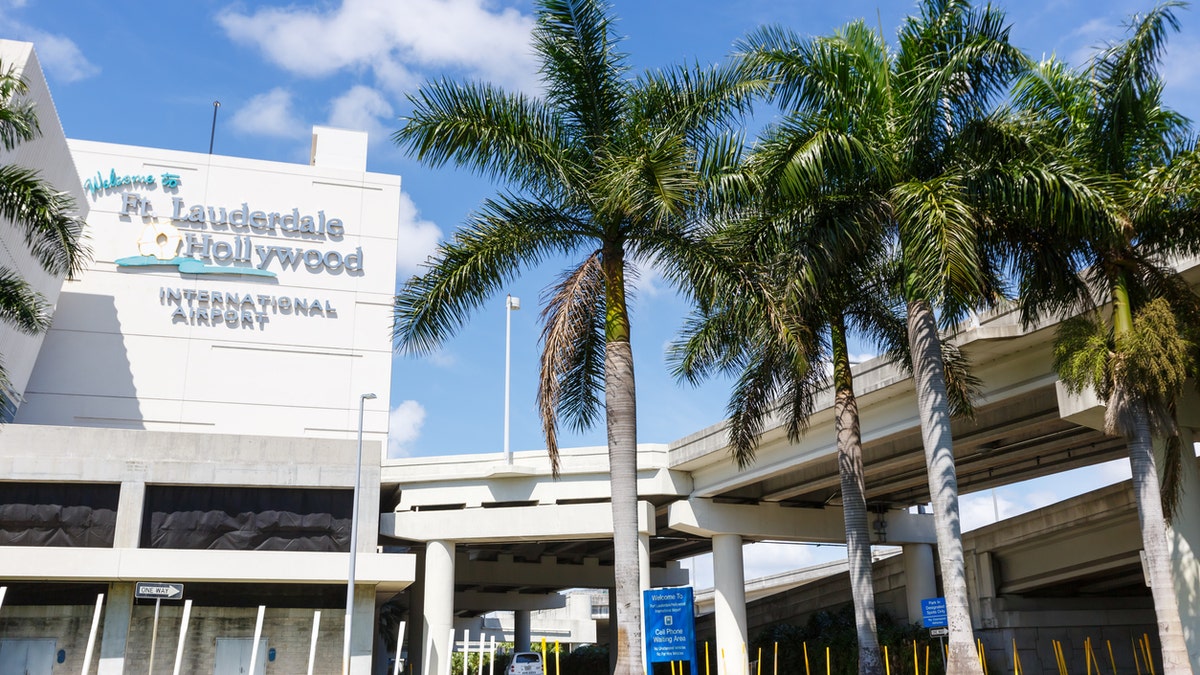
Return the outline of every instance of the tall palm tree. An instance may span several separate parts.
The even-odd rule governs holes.
[[[83,221],[78,217],[74,200],[68,193],[60,192],[42,179],[39,172],[18,165],[0,163],[0,216],[23,232],[26,245],[38,263],[47,273],[62,277],[79,273],[90,258],[83,236]],[[0,145],[6,153],[11,152],[20,144],[37,138],[41,133],[34,104],[27,99],[28,86],[14,69],[0,64]],[[0,319],[27,334],[43,333],[50,325],[52,305],[15,271],[0,266]],[[18,402],[12,399],[4,369],[0,363],[0,419],[8,419]]]
[[[425,353],[453,334],[471,312],[527,267],[560,257],[582,257],[552,285],[546,308],[538,401],[548,452],[557,473],[557,425],[561,416],[574,428],[590,427],[605,412],[608,433],[617,607],[617,672],[624,675],[642,672],[642,652],[637,520],[637,458],[636,407],[626,273],[652,260],[669,272],[694,254],[687,235],[689,218],[710,172],[728,165],[723,156],[741,146],[728,125],[745,109],[754,87],[731,72],[683,68],[631,78],[606,4],[600,0],[540,0],[532,43],[540,59],[544,95],[538,99],[485,84],[427,83],[412,99],[415,110],[392,139],[431,167],[453,162],[509,184],[510,190],[486,202],[452,240],[441,245],[423,273],[409,280],[395,298],[394,335],[399,350]]]
[[[882,222],[878,200],[859,192],[860,185],[840,185],[833,176],[812,186],[788,176],[792,166],[776,164],[778,146],[790,144],[772,127],[747,165],[758,193],[753,205],[742,204],[735,221],[723,225],[707,240],[716,250],[710,258],[727,258],[723,271],[697,293],[700,306],[669,353],[677,376],[695,383],[717,370],[737,375],[728,407],[731,450],[740,468],[752,464],[760,435],[770,415],[781,414],[789,438],[795,442],[805,430],[818,392],[826,388],[826,363],[832,366],[836,444],[849,567],[859,649],[858,670],[865,675],[883,672],[878,646],[859,414],[854,390],[848,337],[851,329],[871,340],[903,364],[908,362],[905,326],[893,294],[893,265],[882,237],[862,237]],[[950,391],[956,414],[970,414],[970,399],[978,382],[965,371],[965,361],[953,347],[946,345],[947,372],[952,375]],[[795,193],[794,187],[814,188],[813,192]],[[840,34],[819,41],[838,41]]]
[[[850,23],[831,40],[804,41],[785,29],[764,29],[748,37],[741,49],[751,68],[774,81],[773,97],[790,115],[780,126],[790,133],[781,147],[792,180],[816,185],[833,177],[842,184],[861,184],[860,193],[877,200],[883,222],[860,234],[866,238],[882,228],[900,263],[899,294],[905,306],[906,325],[949,624],[949,672],[981,673],[973,640],[967,595],[950,418],[951,408],[938,321],[949,327],[975,307],[1000,299],[1005,285],[1000,269],[1012,254],[992,228],[1024,217],[1050,219],[1070,205],[1047,194],[1087,193],[1075,173],[1045,162],[993,110],[994,100],[1027,63],[1021,52],[1009,43],[1004,14],[990,5],[975,9],[968,0],[923,0],[917,14],[905,20],[894,49],[862,22]]]
[[[1169,516],[1178,494],[1178,484],[1160,488],[1160,476],[1152,446],[1156,435],[1167,447],[1167,477],[1183,458],[1173,412],[1187,378],[1200,376],[1200,300],[1172,269],[1174,256],[1200,254],[1200,157],[1187,120],[1162,105],[1163,83],[1157,72],[1169,33],[1180,28],[1174,12],[1184,3],[1167,1],[1129,23],[1129,37],[1100,51],[1083,70],[1076,71],[1051,58],[1019,81],[1014,93],[1028,133],[1058,147],[1096,175],[1104,194],[1103,213],[1087,213],[1023,233],[1034,240],[1056,235],[1061,254],[1051,267],[1035,257],[1023,265],[1022,307],[1027,322],[1046,314],[1071,317],[1062,323],[1055,346],[1055,367],[1064,383],[1076,392],[1092,388],[1106,401],[1106,430],[1127,437],[1135,496],[1166,673],[1191,673],[1170,568],[1164,514]],[[1112,301],[1107,317],[1095,309],[1096,301]]]

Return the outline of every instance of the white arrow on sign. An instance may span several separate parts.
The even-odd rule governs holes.
[[[145,599],[175,599],[182,596],[184,588],[183,584],[175,583],[166,583],[138,582],[135,587],[135,597]]]

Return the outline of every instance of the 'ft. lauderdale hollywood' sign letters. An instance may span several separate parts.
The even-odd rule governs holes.
[[[304,270],[310,273],[361,275],[364,257],[360,246],[351,251],[323,250],[312,246],[342,240],[346,231],[341,218],[327,218],[324,211],[306,215],[297,210],[270,212],[253,209],[245,201],[237,208],[190,204],[178,196],[172,197],[170,219],[158,217],[148,196],[122,190],[120,216],[132,219],[139,217],[146,223],[137,241],[138,255],[115,260],[118,267],[175,266],[184,274],[275,278],[278,270]],[[159,293],[160,303],[170,308],[172,323],[263,329],[272,314],[332,318],[338,313],[328,300],[258,292],[205,291],[162,287]],[[112,182],[104,187],[104,192],[126,188],[154,189],[152,175],[149,180]],[[162,186],[178,187],[180,181],[178,175],[164,173]]]

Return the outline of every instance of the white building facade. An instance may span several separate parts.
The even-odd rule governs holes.
[[[2,161],[42,167],[47,180],[77,196],[94,260],[77,280],[52,279],[35,269],[11,225],[2,222],[0,262],[29,278],[56,305],[52,327],[43,339],[0,333],[0,345],[19,405],[14,423],[0,426],[0,618],[0,672],[60,672],[141,673],[151,664],[160,672],[341,672],[351,541],[356,552],[350,673],[372,673],[377,604],[413,583],[414,555],[377,552],[381,457],[386,445],[400,178],[366,171],[366,133],[315,127],[310,165],[292,164],[65,139],[31,45],[0,40],[0,56],[29,82],[45,137]],[[183,585],[183,592],[162,603],[137,598],[137,582]]]

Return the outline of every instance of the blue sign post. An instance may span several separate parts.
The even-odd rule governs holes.
[[[689,587],[653,589],[644,591],[644,625],[647,659],[648,664],[663,662],[690,661],[692,675],[697,675],[695,643],[693,589]]]

